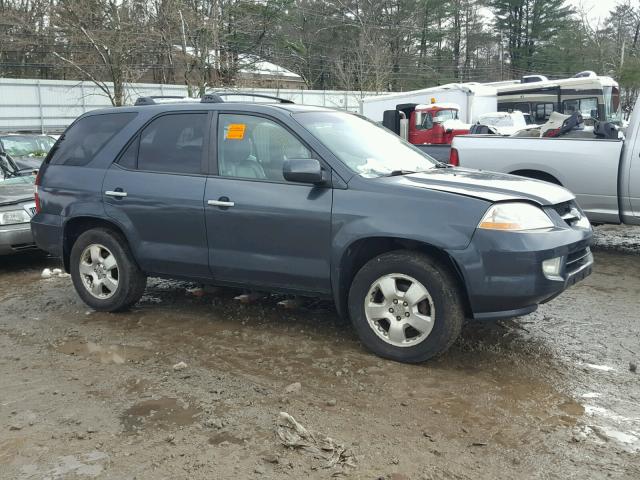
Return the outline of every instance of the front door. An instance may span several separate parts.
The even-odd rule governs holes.
[[[150,122],[132,142],[119,159],[108,169],[103,182],[103,195],[106,213],[124,227],[141,268],[146,272],[176,276],[209,278],[208,251],[203,201],[206,178],[203,167],[206,163],[209,122],[209,115],[205,113],[180,113],[163,115]]]
[[[330,260],[332,189],[328,186],[318,186],[286,182],[281,169],[286,158],[312,158],[312,152],[290,131],[275,121],[264,117],[240,114],[219,114],[217,129],[217,175],[207,178],[205,194],[206,223],[209,245],[209,264],[215,279],[230,283],[326,293],[330,292]]]

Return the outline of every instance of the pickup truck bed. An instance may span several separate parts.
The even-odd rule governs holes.
[[[459,165],[463,167],[515,174],[531,178],[553,182],[563,186],[574,193],[580,205],[593,223],[621,223],[623,214],[634,216],[632,206],[634,198],[639,196],[637,184],[640,183],[638,161],[631,170],[631,162],[625,163],[621,156],[626,142],[619,140],[560,138],[539,138],[505,137],[490,135],[455,136],[452,147],[458,151]],[[627,140],[628,148],[633,149],[633,142]],[[627,198],[618,197],[626,192]],[[629,178],[635,179],[632,186]],[[640,211],[635,211],[636,220]],[[626,185],[621,181],[624,177]]]

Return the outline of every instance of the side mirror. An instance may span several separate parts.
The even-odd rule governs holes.
[[[319,161],[315,159],[291,159],[285,161],[283,165],[283,175],[286,180],[292,182],[313,184],[315,185],[324,183],[326,181],[325,176]]]

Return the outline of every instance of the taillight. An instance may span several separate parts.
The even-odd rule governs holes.
[[[35,199],[36,213],[40,213],[41,209],[41,204],[39,196],[38,189],[39,186],[41,181],[42,169],[40,169],[37,174],[36,176],[35,183],[35,190],[34,195]]]
[[[458,152],[456,148],[450,148],[449,164],[454,166],[458,166],[460,165]]]

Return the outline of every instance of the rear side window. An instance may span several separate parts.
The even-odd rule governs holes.
[[[110,113],[84,117],[77,121],[67,130],[50,153],[48,163],[58,165],[82,166],[88,164],[108,142],[128,124],[138,114],[134,113]]]
[[[154,120],[140,133],[137,162],[137,169],[142,170],[161,172],[193,174],[201,173],[202,158],[208,117],[208,113],[189,113],[185,114],[174,114],[164,115]],[[131,160],[127,159],[130,165]],[[129,154],[128,150],[125,154]]]

